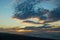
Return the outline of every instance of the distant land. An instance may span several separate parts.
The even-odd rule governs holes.
[[[55,40],[57,39],[53,39],[45,38],[41,38],[29,36],[21,35],[14,34],[6,33],[0,33],[0,39],[3,40]]]

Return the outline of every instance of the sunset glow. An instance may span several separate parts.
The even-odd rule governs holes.
[[[33,32],[33,30],[16,30],[16,32]]]

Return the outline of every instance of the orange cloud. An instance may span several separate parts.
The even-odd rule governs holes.
[[[15,20],[20,23],[21,28],[25,28],[27,26],[35,26],[36,27],[43,26],[43,25],[45,22],[45,20],[41,20],[38,18],[33,18],[25,19],[27,20],[31,20],[32,21],[41,23],[42,24],[37,24],[26,22],[24,22],[25,20],[17,19],[18,18],[13,18],[11,19]],[[59,28],[60,26],[55,26],[55,23],[57,22],[52,22],[54,23],[47,23],[49,24],[53,27],[51,28]]]
[[[37,17],[35,18],[31,17],[33,18],[29,18],[26,20],[32,20],[30,21],[38,22],[42,24],[46,23],[45,22],[45,20],[39,20],[41,19]]]
[[[24,21],[17,18],[12,18],[12,19],[17,21],[18,22],[22,22]]]
[[[23,27],[23,28],[27,26],[36,26],[34,27],[43,26],[41,24],[37,24],[26,22],[24,22],[25,20],[17,19],[18,18],[13,18],[11,19],[15,20],[20,23],[21,27]],[[31,20],[34,21],[39,22],[40,19],[38,18],[30,18],[32,19],[27,19],[27,20]]]
[[[16,32],[27,32],[25,33],[30,32],[34,32],[34,30],[25,30],[21,29],[23,30],[16,30]]]

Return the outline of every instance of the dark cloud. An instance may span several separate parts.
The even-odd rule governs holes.
[[[27,26],[23,29],[32,30],[39,30],[45,28],[43,29],[48,29],[47,28],[53,31],[60,31],[60,28],[59,27],[55,28],[52,28],[52,26],[41,26],[37,27],[33,26]],[[47,30],[47,31],[48,31],[49,30]]]
[[[51,12],[50,17],[50,19],[51,17],[53,21],[59,21],[60,19],[60,7],[56,8]]]
[[[31,26],[27,26],[23,29],[34,30],[39,30],[44,28],[45,29],[49,28],[50,29],[55,30],[51,28],[53,27],[51,26],[37,26],[39,27]],[[58,27],[57,29],[59,30]]]
[[[29,23],[38,24],[42,24],[41,23],[32,21],[28,20],[22,22]]]
[[[14,15],[13,18],[23,19],[24,20],[24,19],[32,18],[32,17],[35,18],[36,17],[40,18],[41,20],[45,20],[48,19],[48,21],[47,22],[54,22],[54,21],[57,21],[60,20],[60,7],[56,8],[51,11],[49,11],[50,10],[44,9],[44,8],[38,8],[36,11],[34,10],[33,6],[36,4],[40,3],[42,0],[26,0],[26,1],[24,1],[24,2],[17,5],[15,9],[15,13]],[[31,21],[25,21],[25,22],[36,23]],[[50,1],[50,0],[45,0],[45,1]],[[59,4],[58,1],[57,2]],[[47,5],[47,6],[49,6]],[[44,0],[43,1],[44,1]]]
[[[60,28],[53,28],[50,30],[59,31],[60,31]]]
[[[14,17],[20,19],[25,19],[33,17],[38,17],[41,18],[39,17],[43,14],[40,10],[42,9],[40,7],[37,11],[37,12],[34,11],[33,6],[39,2],[41,1],[39,0],[35,1],[37,0],[29,0],[31,1],[26,1],[18,5],[17,6],[15,10],[16,10],[15,13]]]

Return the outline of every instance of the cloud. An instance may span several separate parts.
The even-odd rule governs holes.
[[[37,30],[41,31],[42,28],[43,31],[48,32],[60,32],[60,27],[54,28],[51,27],[53,26],[46,26],[48,27],[43,26],[45,27],[41,26],[37,27],[33,26],[27,26],[23,29],[28,30],[32,30],[39,31]],[[45,30],[43,30],[43,29],[44,29]]]
[[[32,22],[27,22],[27,20],[23,20],[15,18],[13,18],[11,19],[18,21],[16,22],[20,23],[20,26],[24,28],[24,27],[29,26],[36,26],[34,27],[42,26],[42,24],[38,24],[37,20],[35,23],[35,21],[31,21],[30,19],[28,20]],[[25,21],[26,21],[26,22],[25,23]]]
[[[59,21],[60,19],[60,7],[56,8],[51,12],[50,17],[53,21]]]
[[[60,28],[54,28],[50,30],[60,31]]]
[[[14,15],[13,18],[21,19],[21,20],[29,19],[29,18],[36,18],[36,17],[39,18],[40,20],[46,20],[46,21],[48,23],[48,22],[54,22],[60,20],[60,8],[59,7],[52,10],[50,11],[48,9],[44,9],[44,8],[37,8],[37,10],[35,11],[34,7],[33,6],[35,6],[37,4],[42,2],[41,0],[38,0],[36,1],[36,0],[30,0],[30,1],[27,1],[27,0],[24,1],[24,0],[23,0],[24,2],[17,5],[15,9],[15,13]],[[28,20],[27,21],[23,21],[23,22],[34,23],[36,24],[36,22],[33,22],[33,21],[28,21]],[[50,1],[50,0],[45,0],[45,1]],[[57,3],[58,1],[57,2],[56,1],[54,1],[55,2]],[[51,2],[53,1],[51,0]],[[58,5],[59,3],[57,4]],[[44,1],[44,0],[43,0]],[[48,6],[48,5],[47,5]]]
[[[25,19],[33,17],[41,17],[39,16],[43,14],[40,12],[40,9],[38,9],[40,13],[36,13],[33,8],[34,5],[38,3],[36,0],[32,0],[30,1],[25,1],[22,3],[18,5],[17,4],[16,11],[16,12],[14,16],[15,17],[19,19]],[[39,1],[40,0],[38,0],[38,1]]]
[[[40,24],[42,23],[32,21],[28,20],[22,22],[25,23],[31,23],[36,24]]]
[[[32,7],[31,7],[32,5],[31,4],[30,5],[26,3],[21,5],[21,6],[18,7],[18,9],[16,9],[17,12],[14,14],[14,16],[13,16],[14,18],[18,18],[18,19],[28,19],[28,18],[34,18],[37,17],[41,19],[45,19],[46,17],[43,16],[44,12],[47,12],[47,10],[46,9],[39,8],[37,11],[37,12],[34,11],[34,9],[32,9]],[[24,7],[26,5],[27,7]],[[23,7],[20,7],[23,6]],[[23,8],[21,9],[21,8]],[[18,11],[17,11],[18,10]],[[42,12],[43,11],[43,12]]]

